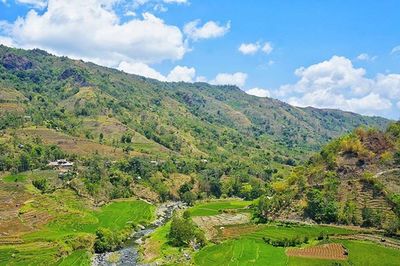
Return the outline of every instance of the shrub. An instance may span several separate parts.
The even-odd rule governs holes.
[[[48,187],[48,183],[46,179],[45,178],[41,178],[41,179],[34,180],[32,181],[32,185],[38,189],[43,193],[47,191]]]
[[[104,228],[99,228],[96,232],[96,239],[94,244],[94,248],[95,252],[100,253],[116,250],[118,248],[122,245],[123,239],[122,235],[111,231],[110,229]]]
[[[172,219],[170,231],[168,235],[169,240],[171,245],[179,247],[188,246],[192,243],[203,247],[206,241],[203,233],[191,220],[189,215],[185,214],[184,217],[179,217],[178,215],[174,215],[173,219]]]

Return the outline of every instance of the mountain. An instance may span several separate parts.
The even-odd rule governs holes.
[[[198,156],[207,156],[216,151],[227,154],[262,149],[276,153],[280,150],[290,150],[300,159],[304,150],[316,150],[329,140],[362,125],[380,128],[385,128],[389,120],[377,117],[368,117],[337,110],[324,110],[312,108],[298,108],[270,98],[260,98],[248,95],[235,86],[214,86],[204,83],[168,83],[128,74],[115,70],[62,57],[56,57],[38,49],[27,51],[0,46],[0,64],[1,108],[2,112],[13,112],[21,116],[29,116],[33,119],[24,125],[38,125],[59,130],[74,136],[84,136],[86,131],[91,131],[90,123],[107,117],[120,126],[108,126],[109,133],[103,132],[106,142],[110,140],[110,135],[116,134],[124,128],[134,131],[147,139],[149,145],[157,146],[161,145],[170,151]],[[95,131],[92,137],[97,138],[100,133]],[[104,126],[104,121],[99,123]]]
[[[318,153],[311,157],[307,163],[293,170],[290,175],[283,177],[276,177],[270,184],[270,200],[263,199],[261,212],[265,218],[298,219],[311,219],[318,222],[351,225],[371,226],[385,229],[394,234],[400,227],[399,219],[400,215],[400,123],[392,123],[385,132],[374,129],[360,128],[329,143]]]

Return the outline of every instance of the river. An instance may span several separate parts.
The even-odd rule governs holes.
[[[139,261],[139,257],[138,248],[143,242],[143,238],[154,232],[155,229],[165,224],[172,216],[174,210],[179,209],[186,208],[186,204],[182,202],[169,202],[158,205],[156,212],[156,220],[152,224],[137,231],[133,233],[130,239],[125,242],[122,248],[113,252],[97,253],[93,255],[92,262],[92,266],[131,266],[142,265]]]

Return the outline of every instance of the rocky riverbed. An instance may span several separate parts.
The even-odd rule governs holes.
[[[133,233],[130,239],[124,243],[124,247],[116,251],[112,252],[108,252],[96,254],[95,253],[92,259],[92,266],[123,266],[142,265],[139,261],[139,257],[138,248],[143,242],[143,238],[147,236],[153,232],[157,228],[165,224],[171,217],[175,209],[182,209],[187,207],[185,203],[181,202],[167,202],[157,206],[156,215],[156,220],[152,224],[147,227],[137,226],[142,228],[141,229]]]

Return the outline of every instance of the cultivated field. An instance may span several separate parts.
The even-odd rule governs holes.
[[[286,253],[288,256],[295,257],[303,257],[323,259],[336,260],[346,260],[347,258],[347,252],[343,245],[338,243],[328,243],[330,244],[326,244],[309,247],[303,248],[289,248]]]
[[[142,201],[130,199],[112,202],[99,208],[93,208],[91,202],[77,196],[70,190],[60,189],[50,194],[40,194],[29,184],[24,184],[25,177],[19,176],[6,177],[6,182],[2,184],[10,192],[14,186],[15,192],[11,198],[10,205],[7,210],[1,212],[0,227],[3,233],[0,237],[0,265],[55,265],[59,263],[63,265],[87,265],[89,257],[87,249],[94,240],[94,233],[98,228],[103,227],[118,231],[132,225],[149,223],[154,217],[154,206]],[[7,214],[9,218],[5,220]]]
[[[195,216],[207,216],[216,215],[228,210],[235,212],[246,211],[246,208],[252,203],[251,201],[247,201],[236,199],[230,200],[223,200],[204,202],[196,204],[196,205],[189,210],[192,217]]]

